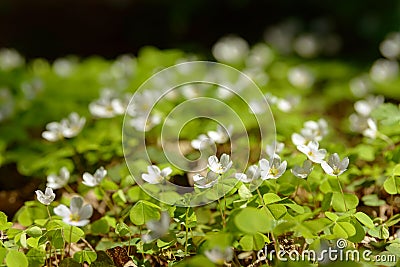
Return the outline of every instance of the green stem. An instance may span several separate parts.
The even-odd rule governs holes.
[[[70,228],[69,243],[68,250],[67,254],[70,255],[71,246],[72,240],[72,227],[73,227],[71,224]]]
[[[75,194],[76,193],[67,183],[64,187],[67,191],[68,192],[71,194]]]
[[[104,200],[106,204],[110,211],[114,212],[115,217],[117,218],[117,212],[114,208],[113,203],[112,204],[111,199],[106,192],[100,185],[99,188],[102,194],[103,194]]]
[[[189,211],[190,207],[188,207],[186,211],[185,218],[185,257],[187,256],[188,252],[188,232],[189,228],[188,225],[188,221]]]
[[[314,202],[314,208],[317,208],[317,205],[316,200],[314,194],[312,190],[309,182],[307,178],[306,183],[307,185],[310,193],[311,193],[313,204]]]
[[[279,245],[277,239],[275,239],[273,231],[271,231],[271,237],[274,244],[274,247],[277,254],[279,251]],[[269,212],[269,210],[265,203],[263,199],[263,197],[261,193],[258,188],[256,189],[259,197],[261,201],[262,205],[267,212]]]
[[[344,204],[345,209],[346,213],[348,211],[347,204],[346,204],[344,192],[342,187],[341,182],[338,175],[337,177],[336,175],[338,182],[339,186],[342,196]]]
[[[49,207],[50,206],[46,205],[47,212],[49,217],[49,222],[51,219],[51,214],[49,208]]]
[[[381,133],[382,132],[378,132],[377,135],[380,139],[388,143],[389,146],[394,147],[395,145],[393,141],[387,136],[386,135]]]

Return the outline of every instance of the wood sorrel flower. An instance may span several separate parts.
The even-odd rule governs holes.
[[[47,178],[47,187],[49,187],[53,189],[58,189],[63,187],[68,183],[70,176],[70,174],[67,168],[66,167],[62,167],[59,172],[59,175],[53,174],[48,175]]]
[[[145,243],[149,243],[156,239],[160,238],[166,234],[168,232],[170,224],[170,218],[169,213],[165,211],[161,213],[161,217],[159,221],[155,220],[147,222],[146,226],[150,232],[146,234],[142,235],[142,239]]]
[[[326,155],[327,151],[324,149],[319,149],[319,143],[316,141],[312,141],[305,145],[299,145],[298,144],[297,149],[303,153],[312,161],[316,163],[322,163]]]
[[[349,164],[349,159],[350,158],[346,157],[341,161],[337,153],[333,153],[329,158],[327,162],[325,162],[325,161],[321,163],[321,166],[325,172],[329,175],[333,176],[337,176],[341,175],[344,171],[346,171]]]
[[[148,173],[146,173],[142,174],[142,179],[151,184],[157,184],[161,183],[172,173],[172,169],[169,167],[165,168],[162,170],[159,169],[156,165],[152,165],[147,167]]]
[[[299,178],[305,179],[304,178],[308,177],[308,175],[312,172],[313,168],[312,162],[309,160],[305,160],[303,163],[303,165],[301,167],[297,165],[294,166],[291,170],[292,174]]]
[[[224,154],[221,155],[220,160],[214,155],[209,157],[208,160],[208,165],[209,169],[215,173],[219,174],[223,174],[224,173],[230,169],[233,163],[232,162],[230,159],[229,155],[228,155],[224,153]]]
[[[271,179],[276,179],[280,177],[285,171],[287,166],[287,162],[285,161],[281,162],[281,160],[279,156],[275,155],[274,158],[273,158],[269,161],[265,159],[260,159],[259,164],[261,172],[261,178],[262,180]]]
[[[83,205],[83,198],[79,196],[76,196],[71,199],[70,206],[69,208],[62,204],[54,208],[54,213],[59,216],[61,216],[64,222],[70,225],[75,226],[83,226],[87,225],[90,221],[89,220],[93,213],[93,207],[89,204]]]
[[[35,192],[37,196],[38,201],[43,204],[46,205],[50,205],[52,201],[53,202],[55,198],[55,194],[53,192],[52,188],[48,187],[45,189],[45,193],[44,193],[40,190],[36,190]]]
[[[87,172],[86,171],[83,175],[83,184],[87,185],[85,186],[93,187],[98,185],[103,179],[107,174],[107,170],[104,169],[104,167],[99,167],[101,168],[97,169],[93,175]]]

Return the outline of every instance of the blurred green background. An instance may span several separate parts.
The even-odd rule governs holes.
[[[202,53],[209,56],[211,46],[224,34],[237,34],[251,43],[260,41],[266,28],[289,18],[296,18],[305,31],[328,27],[342,38],[342,47],[340,56],[363,61],[373,59],[379,55],[378,44],[389,31],[400,30],[400,0],[382,0],[327,1],[309,0],[297,1],[289,0],[269,1],[233,0],[229,1],[195,0],[176,0],[172,1],[150,0],[1,0],[0,4],[0,47],[10,47],[15,48],[28,58],[42,57],[50,59],[71,54],[82,56],[100,55],[110,59],[124,53],[135,53],[144,45],[153,45],[159,48],[179,48],[189,52]]]

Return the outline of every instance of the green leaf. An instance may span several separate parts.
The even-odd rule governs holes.
[[[357,212],[355,215],[358,221],[367,227],[371,229],[375,227],[373,222],[371,218],[369,216],[362,212]]]
[[[0,263],[3,263],[4,258],[5,258],[8,251],[6,248],[0,246]]]
[[[347,238],[356,234],[356,230],[354,226],[351,223],[347,222],[338,222],[334,225],[333,230],[333,234],[334,234],[339,238]]]
[[[253,196],[251,192],[246,186],[247,185],[242,184],[239,188],[238,191],[238,193],[241,199],[245,199],[245,200],[249,199]]]
[[[36,237],[40,236],[42,235],[42,231],[40,227],[34,226],[26,230],[26,232],[29,236]]]
[[[398,223],[399,221],[400,223],[400,214],[395,214],[397,215],[392,216],[389,220],[385,222],[385,226],[386,225],[389,227],[394,225]]]
[[[371,194],[373,195],[366,195],[362,197],[362,200],[366,206],[370,206],[377,207],[385,205],[386,202],[384,200],[377,198],[379,197],[375,194]]]
[[[400,176],[400,164],[398,164],[393,168],[392,173],[394,176]]]
[[[346,203],[347,209],[352,210],[350,209],[355,209],[358,205],[359,201],[357,196],[353,194],[344,193],[344,199],[343,201],[343,197],[342,194],[338,192],[334,192],[333,194],[332,201],[332,206],[335,211],[341,212],[346,211],[344,203],[344,202],[345,199]]]
[[[28,260],[24,253],[20,252],[16,250],[9,250],[9,251],[6,257],[6,263],[8,267],[28,267]]]
[[[339,216],[334,213],[330,212],[325,212],[325,216],[332,221],[334,221],[334,222],[338,220]]]
[[[74,243],[79,241],[85,235],[83,230],[78,227],[65,224],[63,227],[63,229],[65,237],[65,241],[68,242],[70,241],[71,226],[72,228],[71,242]]]
[[[238,213],[234,218],[234,222],[237,228],[244,233],[251,234],[255,234],[259,232],[264,233],[272,230],[272,221],[270,217],[266,214],[265,210],[252,207],[247,207],[238,212]]]
[[[0,211],[0,231],[4,231],[9,229],[10,227],[11,229],[12,224],[11,222],[7,222],[7,215],[4,213]]]
[[[372,115],[375,119],[380,120],[382,124],[387,125],[394,125],[399,123],[400,121],[400,112],[399,107],[391,103],[385,103],[381,105],[377,108],[378,109],[373,110]]]
[[[136,225],[142,225],[152,220],[159,220],[160,218],[160,207],[148,201],[142,200],[140,200],[131,208],[130,213],[130,221]]]
[[[376,237],[380,239],[385,239],[389,238],[389,231],[387,226],[385,225],[380,225],[373,228],[374,229],[369,229],[368,232],[368,234],[374,237]]]
[[[82,267],[82,265],[72,258],[65,258],[64,261],[63,259],[59,265],[59,267]]]
[[[365,237],[366,232],[365,231],[363,226],[355,219],[354,218],[351,222],[355,228],[356,230],[356,234],[350,237],[348,237],[348,240],[354,243],[360,243]]]
[[[91,225],[91,230],[93,234],[106,234],[109,232],[110,228],[110,227],[106,219],[104,218],[102,218],[98,220],[93,222]]]
[[[121,189],[119,190],[112,195],[112,198],[114,202],[115,203],[119,206],[125,206],[125,204],[127,201],[126,197],[123,191]]]
[[[266,205],[278,202],[282,199],[276,194],[272,193],[267,193],[263,195],[263,198],[264,202]]]
[[[26,256],[28,260],[29,264],[29,267],[41,267],[45,265],[46,253],[45,251],[37,249],[31,249],[27,252]]]
[[[83,250],[81,251],[79,251],[74,254],[73,257],[77,262],[82,263],[86,262],[90,264],[96,260],[97,259],[97,255],[96,252]]]
[[[117,224],[115,230],[116,234],[118,234],[120,236],[125,236],[129,234],[130,232],[129,227],[124,223],[122,222]]]
[[[26,240],[27,245],[28,245],[33,248],[38,248],[38,244],[40,239],[40,237],[31,237]]]
[[[400,193],[400,177],[392,175],[393,176],[388,177],[384,183],[384,188],[387,193],[392,195]]]
[[[259,250],[263,248],[265,244],[268,239],[263,235],[259,233],[255,233],[254,235],[250,235],[250,234],[245,235],[240,239],[239,243],[243,250],[246,251]]]

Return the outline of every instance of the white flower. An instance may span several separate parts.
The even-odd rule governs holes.
[[[281,142],[274,142],[271,144],[266,145],[266,152],[267,156],[272,157],[275,155],[279,155],[281,153],[285,146],[285,144]]]
[[[223,155],[220,158],[220,162],[218,159],[215,155],[209,157],[208,160],[208,166],[212,172],[219,174],[223,174],[224,173],[230,169],[233,163],[232,162],[230,159],[229,155],[225,154],[221,154]]]
[[[110,89],[103,89],[100,98],[94,101],[89,104],[89,110],[91,114],[95,117],[102,118],[112,118],[119,115],[124,114],[126,108],[124,102],[120,99],[116,97],[114,92]]]
[[[0,68],[1,70],[8,71],[19,67],[23,65],[24,65],[25,61],[23,57],[14,49],[11,49],[4,48],[0,49]]]
[[[288,80],[290,84],[297,88],[302,89],[306,89],[311,88],[314,83],[315,79],[314,75],[313,75],[309,69],[303,66],[298,66],[300,67],[295,67],[290,69],[288,73]]]
[[[243,39],[239,37],[235,36],[229,36],[221,38],[213,47],[212,52],[213,56],[220,62],[228,64],[232,64],[234,65],[242,63],[247,55],[249,51],[249,47],[247,42]]]
[[[142,235],[142,239],[145,243],[149,243],[164,236],[168,232],[170,224],[170,217],[168,213],[169,212],[164,211],[161,213],[161,217],[159,221],[155,220],[150,221],[146,223],[146,227],[151,231],[147,234]]]
[[[302,34],[295,39],[294,44],[294,49],[297,53],[299,55],[304,58],[311,58],[315,57],[319,54],[321,47],[320,48],[320,43],[317,37],[313,34],[309,33],[304,33],[306,34]]]
[[[376,122],[373,119],[369,118],[368,117],[367,122],[368,128],[366,129],[362,132],[364,136],[372,139],[376,139],[377,135],[378,135],[378,131]]]
[[[311,136],[313,140],[317,141],[321,141],[323,137],[327,135],[328,131],[328,125],[325,119],[320,119],[317,121],[308,121],[304,123],[304,127],[301,131],[304,137],[305,136]]]
[[[128,114],[133,117],[138,116],[142,116],[149,113],[149,112],[157,102],[158,98],[158,94],[154,91],[147,90],[142,93],[136,93],[133,98],[127,110]]]
[[[218,265],[222,265],[226,262],[230,262],[232,260],[233,256],[233,249],[230,247],[228,247],[223,250],[218,247],[217,247],[210,250],[206,250],[204,253],[207,258],[214,263]]]
[[[325,172],[329,175],[333,176],[337,176],[341,175],[344,171],[346,171],[349,164],[349,160],[347,156],[341,161],[337,153],[334,153],[329,157],[328,162],[322,161],[321,166]]]
[[[350,129],[355,132],[361,133],[368,128],[368,118],[357,114],[356,113],[352,113],[349,117],[350,125]]]
[[[45,193],[44,193],[40,190],[36,190],[35,192],[37,196],[38,201],[43,204],[46,205],[50,205],[53,200],[54,202],[55,197],[55,193],[54,195],[52,188],[48,187],[45,189]]]
[[[363,75],[351,79],[349,84],[351,91],[355,97],[363,97],[367,94],[372,91],[373,87],[373,85],[370,78],[367,74],[363,74]]]
[[[391,81],[397,78],[397,77],[399,73],[399,65],[397,61],[394,61],[386,59],[379,59],[375,61],[370,70],[370,78],[376,82],[381,82],[379,83]]]
[[[384,97],[382,96],[370,96],[365,99],[366,100],[361,100],[357,101],[354,105],[354,109],[355,109],[357,113],[365,117],[369,117],[372,111],[374,110],[384,103]]]
[[[167,167],[162,170],[159,169],[156,165],[152,165],[147,167],[148,173],[146,173],[142,174],[142,179],[147,182],[151,184],[157,184],[161,183],[172,173],[172,169],[169,167]]]
[[[53,142],[60,140],[62,140],[64,137],[63,132],[64,128],[62,124],[58,122],[51,122],[46,125],[46,132],[45,130],[42,134],[42,137],[47,140]]]
[[[83,205],[83,198],[79,196],[76,196],[71,199],[70,203],[70,207],[69,209],[64,205],[62,204],[54,208],[54,213],[57,215],[62,217],[64,222],[70,225],[75,226],[83,226],[87,225],[90,221],[89,220],[93,213],[93,209],[91,205],[89,204]]]
[[[261,171],[258,165],[252,165],[250,166],[249,166],[246,172],[247,173],[237,173],[235,174],[235,178],[244,183],[250,183],[260,178],[261,176]]]
[[[158,125],[161,121],[161,117],[160,116],[156,114],[151,114],[147,119],[145,115],[140,115],[133,118],[129,120],[130,125],[138,131],[142,131],[145,132],[149,131],[154,127]]]
[[[73,112],[74,113],[71,113],[67,119],[65,119],[61,120],[62,130],[63,137],[70,138],[77,136],[81,131],[86,122],[86,120],[84,117],[80,117],[77,113]]]
[[[290,112],[300,101],[300,97],[298,96],[289,96],[291,97],[283,98],[278,98],[277,101],[276,105],[278,109],[284,112]]]
[[[90,174],[91,173],[85,172],[83,175],[83,184],[87,185],[85,186],[93,187],[98,185],[103,179],[107,174],[107,170],[104,169],[104,167],[101,167],[95,171],[94,175]]]
[[[249,111],[254,114],[260,114],[265,113],[268,109],[268,105],[263,101],[255,100],[251,100],[249,103]]]
[[[218,180],[219,175],[218,174],[211,171],[209,171],[205,177],[199,174],[195,174],[193,177],[194,183],[195,186],[199,188],[209,188],[213,186]]]
[[[276,155],[269,161],[265,159],[261,159],[259,162],[260,171],[262,180],[271,179],[276,179],[283,175],[285,171],[287,166],[287,162],[285,161],[281,162],[281,160],[279,156]]]
[[[305,178],[312,172],[313,168],[312,162],[309,160],[305,160],[303,163],[302,167],[295,165],[291,170],[292,174],[299,178],[305,179],[303,178]]]
[[[67,168],[66,167],[62,167],[59,172],[59,175],[53,174],[48,175],[47,178],[47,187],[49,187],[53,189],[58,189],[63,187],[68,183],[70,176],[70,174]]]
[[[299,145],[298,144],[297,149],[303,153],[312,161],[316,163],[322,163],[326,155],[327,151],[324,149],[319,149],[319,143],[316,141],[312,141],[305,145]]]
[[[400,54],[400,32],[392,32],[394,33],[390,33],[380,45],[379,48],[382,55],[387,58],[393,60],[399,58]]]
[[[67,58],[58,58],[60,59],[56,59],[53,64],[53,70],[58,76],[62,77],[66,77],[70,76],[73,72],[75,68],[77,63],[75,59]]]
[[[269,65],[273,60],[275,56],[273,51],[268,45],[263,43],[259,43],[259,44],[254,45],[251,49],[249,54],[246,60],[246,66],[248,67],[252,67],[263,68]]]
[[[212,140],[205,135],[203,134],[202,134],[198,136],[197,139],[192,140],[191,142],[191,146],[195,149],[199,150],[203,150],[205,148],[213,145],[214,143]]]
[[[222,126],[218,125],[217,126],[217,130],[215,131],[208,131],[207,134],[213,142],[220,144],[222,144],[228,141],[232,132],[233,126],[231,125],[229,125],[226,131]]]

